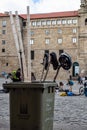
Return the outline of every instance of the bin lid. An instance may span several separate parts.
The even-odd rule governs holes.
[[[56,87],[57,85],[57,83],[53,82],[49,82],[51,81],[47,82],[49,81],[45,82],[19,82],[5,83],[3,84],[3,88],[7,89],[5,88],[9,89],[18,88],[31,88],[29,89],[34,88],[43,88],[52,87]]]

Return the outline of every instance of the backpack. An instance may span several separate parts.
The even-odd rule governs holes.
[[[68,84],[72,86],[74,85],[74,82],[71,80],[70,79]]]
[[[68,93],[67,91],[67,96],[73,96],[74,95],[73,92],[69,91]]]

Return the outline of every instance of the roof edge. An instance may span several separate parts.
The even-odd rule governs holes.
[[[79,16],[78,10],[74,10],[76,11],[69,11],[57,12],[43,13],[34,14],[30,14],[30,18],[31,20],[34,19],[44,19],[42,18],[46,19],[44,18],[50,18],[63,17],[74,17]],[[24,18],[22,19],[27,19],[27,14],[20,14],[20,17]]]

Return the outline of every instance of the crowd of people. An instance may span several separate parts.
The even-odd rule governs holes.
[[[74,82],[71,75],[70,75],[67,83],[66,84],[68,87],[68,89],[65,89],[65,86],[63,82],[61,80],[59,83],[58,88],[59,93],[60,91],[60,96],[79,96],[81,94],[77,93],[79,94],[73,92],[72,86],[74,85]],[[77,78],[77,80],[78,80],[78,79]],[[79,84],[79,81],[78,82]]]

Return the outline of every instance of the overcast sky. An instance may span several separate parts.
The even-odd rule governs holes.
[[[80,7],[80,0],[1,0],[0,5],[0,13],[2,13],[6,11],[12,11],[13,14],[15,11],[18,11],[19,14],[22,14],[27,13],[27,6],[30,6],[30,11],[31,15],[33,13],[39,13],[54,12],[67,11],[78,10]]]

